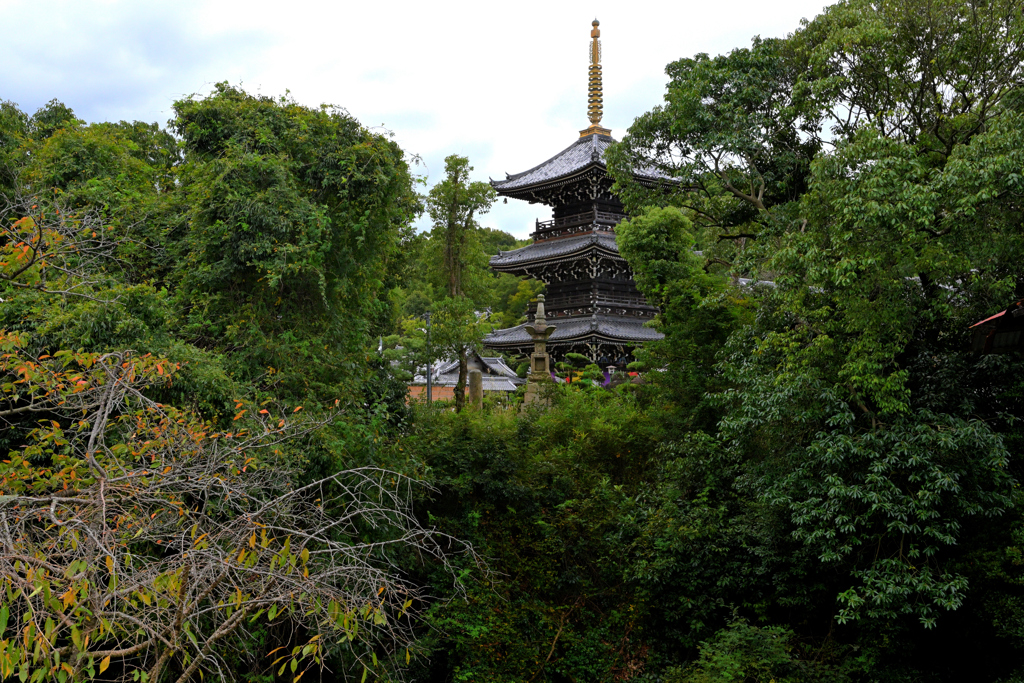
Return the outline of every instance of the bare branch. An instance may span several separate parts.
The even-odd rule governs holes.
[[[141,389],[152,380],[143,361],[126,352],[96,358],[81,376],[89,388],[48,404],[55,415],[74,416],[76,427],[60,431],[69,462],[84,463],[68,470],[60,490],[31,493],[31,488],[0,497],[0,534],[6,550],[0,557],[0,588],[20,589],[21,601],[11,607],[10,620],[21,633],[30,622],[38,638],[48,617],[52,626],[40,648],[18,646],[17,656],[30,663],[60,642],[62,657],[80,667],[88,660],[120,659],[125,671],[144,666],[155,676],[179,659],[183,682],[199,670],[216,673],[223,641],[247,630],[252,619],[286,619],[311,631],[350,642],[356,659],[412,646],[414,605],[421,609],[425,595],[395,566],[394,551],[407,548],[456,575],[453,560],[460,552],[476,563],[472,549],[447,535],[421,525],[411,509],[411,491],[420,484],[400,474],[374,467],[354,468],[296,487],[294,472],[275,453],[279,446],[323,427],[333,416],[285,420],[257,412],[236,435],[210,433],[210,426],[180,412],[139,399]],[[65,378],[45,360],[36,362],[33,377],[61,383]],[[46,440],[54,432],[38,429],[31,438]],[[15,365],[29,361],[14,352],[6,360]]]

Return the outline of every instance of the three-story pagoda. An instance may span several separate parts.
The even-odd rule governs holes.
[[[626,217],[623,207],[611,190],[614,181],[608,176],[603,154],[613,141],[610,130],[600,126],[602,115],[602,90],[598,20],[594,20],[591,35],[588,100],[589,125],[572,145],[532,169],[490,183],[500,195],[553,207],[552,220],[537,221],[530,245],[513,251],[501,252],[489,260],[492,270],[538,279],[546,284],[547,319],[555,328],[547,343],[548,352],[557,360],[570,352],[582,354],[600,365],[623,364],[631,358],[630,348],[636,344],[662,338],[661,334],[643,325],[657,313],[657,308],[648,304],[635,286],[631,269],[619,252],[615,238],[615,226]],[[486,346],[509,354],[528,355],[533,343],[524,325],[495,331],[483,339]],[[639,182],[652,185],[666,181],[655,172],[640,169],[635,176]],[[528,313],[531,319],[536,309],[534,304]]]

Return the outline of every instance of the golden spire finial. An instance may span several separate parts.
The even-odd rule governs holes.
[[[600,126],[603,112],[602,82],[601,51],[599,22],[596,18],[592,23],[590,54],[589,79],[588,86],[588,106],[587,111],[591,126],[580,133],[582,137],[595,133],[610,135],[611,131]]]
[[[590,48],[590,59],[588,93],[588,117],[592,125],[598,125],[602,117],[602,83],[600,59],[601,53],[599,21],[595,19],[592,23],[593,28],[591,32],[592,42]]]

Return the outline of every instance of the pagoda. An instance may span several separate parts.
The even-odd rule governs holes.
[[[573,144],[534,168],[491,183],[499,195],[550,206],[554,212],[550,220],[536,222],[531,245],[512,251],[501,252],[489,260],[492,270],[538,279],[546,285],[547,322],[555,327],[547,341],[547,350],[556,361],[571,352],[581,354],[602,366],[622,365],[631,360],[631,346],[664,336],[645,325],[659,310],[647,303],[635,285],[630,267],[618,251],[614,227],[626,217],[622,204],[612,192],[613,179],[609,177],[603,155],[613,141],[610,130],[600,126],[602,111],[601,49],[599,23],[595,18],[591,35],[588,98],[589,125]],[[506,353],[528,356],[534,344],[525,324],[493,332],[484,339],[485,346]],[[638,182],[652,186],[668,181],[653,169],[641,168],[633,172]],[[537,306],[533,304],[528,315],[532,318]]]

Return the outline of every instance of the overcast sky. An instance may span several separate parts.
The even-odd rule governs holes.
[[[0,23],[5,29],[0,59],[0,96],[31,113],[53,97],[61,100],[87,121],[132,120],[167,123],[173,100],[194,93],[207,94],[215,82],[227,80],[260,94],[281,95],[288,89],[296,100],[312,107],[324,102],[343,106],[366,126],[389,129],[404,150],[423,159],[418,169],[431,185],[443,174],[443,157],[454,152],[470,157],[477,179],[497,178],[531,168],[571,144],[586,125],[586,94],[590,21],[601,20],[605,114],[602,124],[620,139],[634,118],[662,101],[667,63],[702,52],[717,54],[748,44],[752,36],[784,36],[821,11],[825,0],[746,0],[649,3],[596,0],[592,2],[525,1],[487,2],[290,1],[260,2],[75,0],[70,2],[0,0]],[[550,217],[547,208],[514,200],[497,206],[480,222],[525,238],[536,219]]]

